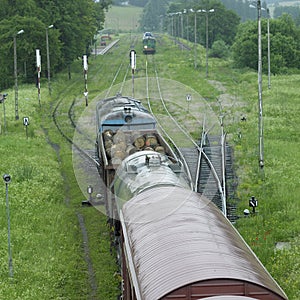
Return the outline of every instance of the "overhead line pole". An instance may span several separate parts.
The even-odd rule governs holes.
[[[261,169],[264,167],[264,155],[263,134],[263,111],[262,90],[262,55],[261,34],[261,1],[257,0],[258,20],[258,98],[259,116],[258,114],[259,122],[259,165]]]

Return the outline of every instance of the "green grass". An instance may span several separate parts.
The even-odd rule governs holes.
[[[24,113],[29,114],[31,122],[28,140],[25,135],[25,131],[22,124],[13,120],[13,107],[9,101],[10,95],[6,103],[7,111],[8,131],[6,135],[2,134],[0,147],[2,156],[0,169],[2,174],[7,173],[11,175],[12,180],[8,187],[11,219],[11,240],[14,276],[12,280],[8,275],[7,234],[7,223],[5,209],[5,202],[1,201],[0,212],[1,216],[1,241],[0,245],[1,257],[1,271],[0,275],[2,286],[0,293],[0,299],[51,299],[67,299],[74,288],[80,287],[80,293],[83,297],[86,293],[84,267],[80,251],[80,235],[77,229],[77,222],[74,214],[66,207],[63,184],[59,163],[51,146],[45,142],[45,138],[40,128],[41,117],[33,110],[33,106],[26,104],[20,96],[20,117]],[[30,95],[29,87],[21,87],[20,92]],[[74,273],[75,268],[81,271]]]
[[[114,256],[110,254],[109,235],[105,216],[93,208],[81,208],[81,201],[86,197],[85,192],[76,179],[70,145],[63,140],[55,128],[51,116],[56,101],[62,96],[66,108],[75,99],[75,120],[84,115],[85,107],[83,94],[84,86],[80,61],[72,66],[72,79],[68,80],[67,73],[62,73],[52,79],[53,95],[49,98],[46,80],[42,80],[42,109],[38,106],[37,91],[34,85],[19,85],[19,122],[14,119],[14,91],[9,89],[6,104],[7,134],[2,131],[0,138],[1,161],[0,172],[12,175],[12,181],[9,185],[9,195],[11,218],[11,231],[14,277],[9,279],[7,248],[7,227],[5,201],[0,202],[1,225],[0,262],[1,299],[88,299],[94,292],[90,285],[78,215],[82,216],[88,232],[90,250],[97,286],[96,299],[115,299],[118,292],[118,279]],[[299,300],[300,275],[299,220],[299,144],[300,110],[299,91],[300,75],[271,77],[271,90],[267,90],[267,77],[263,78],[265,168],[263,177],[258,167],[258,127],[257,74],[253,71],[232,69],[230,62],[209,58],[209,79],[205,79],[205,49],[197,48],[198,69],[194,69],[194,52],[181,51],[167,37],[161,37],[155,58],[159,74],[165,84],[175,83],[172,95],[172,86],[162,89],[173,102],[173,107],[182,110],[185,104],[180,104],[181,91],[192,89],[205,98],[217,116],[221,113],[225,114],[224,123],[228,140],[234,148],[236,171],[239,179],[238,196],[240,200],[238,212],[242,216],[251,196],[255,195],[259,202],[258,214],[247,218],[242,217],[235,225],[247,242],[288,295],[290,300]],[[128,59],[130,37],[121,35],[120,46],[109,54],[90,59],[88,83],[90,105],[103,96],[114,76],[114,72],[123,59]],[[141,41],[137,46],[137,82],[143,82],[145,57],[141,52]],[[290,249],[275,251],[276,242],[290,242]],[[25,116],[29,117],[28,140],[21,120]],[[239,121],[242,114],[248,118],[246,122]],[[142,91],[136,91],[138,97],[145,98]],[[4,124],[1,106],[0,124]],[[60,121],[66,120],[66,115],[60,115]],[[123,79],[119,76],[116,85]],[[2,193],[5,198],[5,184]],[[230,95],[223,98],[224,93]],[[57,147],[52,147],[49,142]]]
[[[0,263],[1,267],[0,278],[1,284],[0,299],[86,299],[92,296],[96,299],[115,299],[119,292],[118,288],[119,280],[115,274],[117,270],[115,260],[115,256],[110,254],[109,230],[106,224],[106,216],[93,208],[81,208],[81,202],[85,197],[76,180],[72,162],[72,152],[70,146],[60,135],[54,126],[52,114],[56,101],[61,97],[67,109],[75,97],[85,108],[82,93],[84,87],[79,60],[72,67],[72,80],[68,81],[66,72],[58,75],[52,79],[53,95],[49,98],[46,80],[42,80],[41,109],[38,104],[37,90],[34,85],[23,85],[19,83],[19,112],[20,120],[15,121],[14,100],[14,90],[7,90],[8,96],[5,103],[7,128],[6,135],[2,126],[0,149],[2,155],[0,169],[1,174],[9,173],[12,178],[9,188],[9,197],[11,221],[11,242],[14,274],[13,279],[9,278],[6,209],[4,200],[0,204],[1,224]],[[83,244],[82,230],[79,224],[78,213],[82,216],[88,233],[89,253],[95,274],[96,290],[91,287]],[[102,90],[106,83],[90,80],[91,95]],[[29,117],[28,138],[23,123],[23,116]],[[104,58],[99,57],[95,70],[97,74],[99,66],[99,60],[103,62]],[[2,108],[0,122],[3,125]],[[66,113],[58,118],[66,119]],[[5,197],[5,189],[3,184],[3,197]]]

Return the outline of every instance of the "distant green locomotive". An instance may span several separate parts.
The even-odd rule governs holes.
[[[143,36],[143,53],[146,54],[154,54],[156,51],[156,40],[154,36],[153,36],[151,32],[145,32]]]

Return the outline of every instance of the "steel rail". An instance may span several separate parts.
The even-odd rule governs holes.
[[[155,119],[160,129],[163,133],[168,139],[172,145],[176,150],[177,154],[178,153],[180,161],[183,163],[186,174],[187,174],[191,189],[194,189],[191,173],[186,161],[182,153],[178,147],[177,148],[176,144],[173,139],[169,136],[155,116],[152,109],[150,100],[149,85],[148,66],[148,55],[146,58],[146,96],[149,109],[151,113]],[[159,93],[161,94],[161,92],[159,89]]]
[[[55,125],[57,129],[64,138],[83,156],[86,158],[98,167],[100,166],[98,160],[93,157],[79,145],[78,144],[74,142],[73,137],[71,139],[70,137],[66,132],[66,131],[63,127],[63,125],[59,123],[58,118],[59,108],[61,104],[62,104],[64,99],[63,95],[60,95],[60,97],[56,104],[52,113],[52,118]],[[91,141],[83,132],[79,129],[77,124],[73,118],[73,114],[74,115],[72,111],[75,104],[75,100],[74,98],[68,110],[68,118],[70,122],[70,126],[74,129],[80,134],[90,141]],[[65,93],[75,87],[81,79],[78,79],[64,91]],[[118,43],[113,43],[106,52],[112,48],[113,46],[117,44]],[[115,82],[117,74],[112,81]],[[92,141],[95,147],[96,145],[97,144],[93,141]],[[102,69],[101,65],[98,70]],[[120,69],[120,66],[117,68]],[[117,69],[117,73],[118,75],[118,71]]]
[[[166,103],[162,94],[161,91],[158,74],[156,66],[154,61],[154,66],[155,76],[160,97],[163,106],[167,114],[177,127],[189,140],[194,145],[198,152],[198,157],[196,179],[192,185],[194,191],[196,191],[199,183],[200,178],[201,158],[204,157],[211,170],[216,182],[217,188],[221,196],[222,208],[222,212],[225,216],[227,215],[226,206],[226,196],[225,165],[225,152],[223,151],[224,147],[223,143],[223,134],[222,132],[221,145],[222,150],[221,154],[222,158],[221,157],[222,163],[222,181],[219,177],[214,165],[203,149],[203,145],[202,140],[204,141],[208,133],[212,128],[205,130],[205,120],[203,121],[202,128],[202,137],[200,146],[194,140],[191,136],[175,119],[172,115],[167,108]],[[148,106],[151,106],[148,94],[149,93],[147,90]],[[190,179],[192,177],[190,171],[189,172]],[[186,160],[183,158],[183,159],[187,167]],[[146,65],[148,71],[148,61]],[[148,78],[148,73],[146,77]],[[181,152],[179,153],[183,156]]]

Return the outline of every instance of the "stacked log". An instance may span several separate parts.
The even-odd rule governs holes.
[[[155,135],[147,135],[146,138],[145,143],[146,147],[150,147],[154,149],[158,144],[158,143],[157,139]]]
[[[159,146],[156,146],[154,150],[159,153],[161,154],[165,154],[165,150],[163,146],[157,145]]]
[[[103,133],[104,144],[107,157],[113,165],[117,165],[121,163],[123,159],[132,154],[138,151],[148,150],[149,151],[155,151],[162,154],[165,154],[165,150],[163,146],[159,144],[157,136],[154,134],[143,134],[139,132],[135,132],[131,134],[125,133],[120,130],[114,133],[112,130],[108,130]]]
[[[136,134],[134,134],[133,137],[134,142],[133,143],[136,148],[142,150],[140,149],[144,148],[145,144],[145,140],[144,136],[138,133]]]

